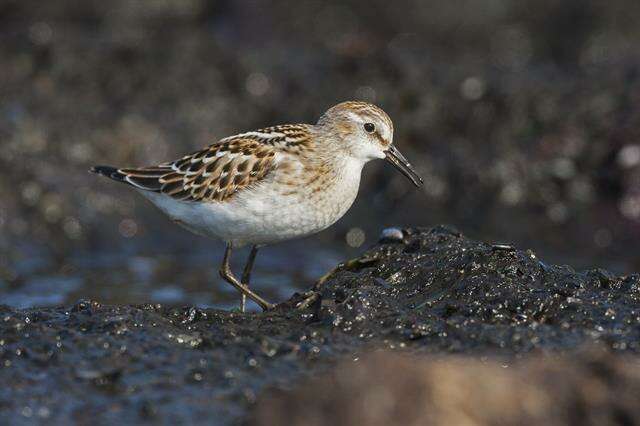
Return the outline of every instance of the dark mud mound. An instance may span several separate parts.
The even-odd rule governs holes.
[[[586,341],[599,341],[614,349],[629,349],[637,352],[640,348],[640,275],[617,277],[601,269],[578,272],[566,266],[548,266],[531,251],[522,251],[503,244],[492,245],[470,240],[453,229],[442,227],[431,229],[403,230],[402,239],[384,241],[365,253],[361,259],[351,262],[357,270],[341,270],[319,289],[323,296],[324,319],[345,333],[362,337],[419,342],[427,350],[462,352],[490,350],[505,353],[520,353],[536,348],[569,348]]]
[[[534,356],[508,367],[495,361],[484,362],[462,356],[434,359],[379,354],[357,363],[347,361],[328,376],[316,379],[288,392],[265,392],[252,416],[251,425],[331,425],[336,426],[439,425],[632,425],[640,419],[640,363],[635,359],[591,351],[564,357]]]
[[[618,277],[601,270],[578,273],[566,267],[545,265],[531,252],[471,241],[448,227],[389,232],[387,239],[358,258],[342,265],[314,289],[318,295],[304,310],[294,308],[304,298],[298,294],[270,313],[252,314],[151,305],[139,306],[103,306],[95,302],[82,302],[70,307],[19,310],[0,307],[0,413],[17,424],[43,420],[55,423],[133,422],[146,420],[173,424],[180,422],[227,424],[245,419],[247,410],[265,388],[289,388],[296,380],[329,370],[337,362],[379,348],[394,348],[413,353],[461,353],[511,359],[536,349],[570,351],[587,343],[598,343],[609,351],[637,353],[640,348],[640,281],[638,276]]]

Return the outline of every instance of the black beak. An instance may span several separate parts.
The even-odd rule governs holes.
[[[408,161],[399,151],[395,146],[391,145],[388,150],[385,151],[386,156],[386,160],[392,164],[417,187],[421,186],[423,184],[423,180],[417,173]]]

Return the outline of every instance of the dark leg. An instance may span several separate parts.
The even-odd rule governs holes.
[[[258,251],[258,247],[254,245],[252,248],[243,271],[241,282],[243,284],[248,288],[249,288],[251,274],[256,256]],[[241,312],[245,313],[246,301],[246,295],[242,292],[241,301]]]
[[[274,305],[268,302],[258,295],[253,292],[246,286],[239,281],[233,274],[230,268],[229,261],[232,250],[232,243],[227,243],[223,260],[220,271],[220,274],[223,279],[232,285],[239,291],[254,301],[264,310],[272,309]]]

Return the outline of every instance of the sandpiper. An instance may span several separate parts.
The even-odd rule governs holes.
[[[219,274],[242,294],[241,311],[245,310],[247,296],[266,311],[274,306],[249,288],[250,275],[258,249],[265,245],[316,233],[330,226],[343,216],[352,204],[357,195],[363,166],[372,159],[386,159],[418,187],[423,181],[393,143],[393,124],[388,115],[377,106],[363,102],[349,101],[333,106],[322,115],[316,124],[285,124],[242,133],[222,139],[205,148],[173,161],[150,167],[122,168],[95,166],[90,171],[133,186],[175,222],[196,234],[219,239],[227,244]],[[240,280],[231,271],[229,262],[233,247],[253,246]]]

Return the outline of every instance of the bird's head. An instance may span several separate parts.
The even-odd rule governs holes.
[[[349,101],[335,105],[324,113],[318,121],[318,127],[328,134],[333,135],[329,139],[335,144],[337,149],[352,157],[365,162],[375,159],[386,159],[418,187],[423,183],[422,179],[406,159],[393,144],[393,124],[390,118],[381,108],[365,102]]]

